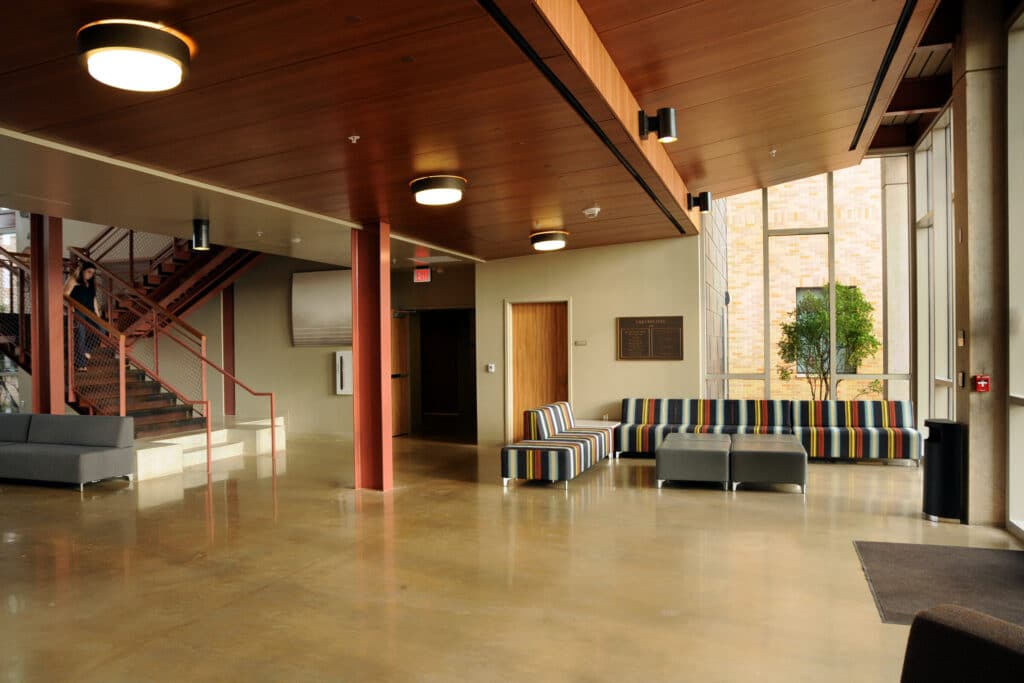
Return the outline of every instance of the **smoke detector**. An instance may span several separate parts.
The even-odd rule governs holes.
[[[582,211],[582,212],[585,217],[589,219],[594,219],[598,217],[600,213],[601,209],[599,205],[595,205],[587,208]]]

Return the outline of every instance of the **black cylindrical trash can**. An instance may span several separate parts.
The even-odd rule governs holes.
[[[924,463],[923,510],[925,516],[934,521],[940,518],[959,519],[961,523],[967,524],[967,477],[968,471],[967,428],[964,424],[949,420],[933,419],[925,422],[929,435],[925,442]]]

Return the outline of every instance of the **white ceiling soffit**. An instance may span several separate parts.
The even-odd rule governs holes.
[[[359,227],[352,222],[301,210],[12,131],[0,127],[0,206],[31,212],[173,236],[190,237],[193,217],[209,217],[213,243],[344,266],[351,266],[351,229]]]

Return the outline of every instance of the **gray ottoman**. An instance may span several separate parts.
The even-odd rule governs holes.
[[[731,477],[734,491],[740,482],[750,483],[791,483],[798,484],[802,492],[806,492],[807,455],[798,437],[792,435],[755,434],[751,435],[732,435],[731,455]]]
[[[656,451],[656,473],[658,489],[662,487],[664,481],[672,480],[695,481],[710,481],[722,483],[724,489],[728,490],[731,436],[724,434],[707,434],[673,433],[668,435]]]

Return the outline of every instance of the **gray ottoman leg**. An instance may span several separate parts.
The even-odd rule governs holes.
[[[657,488],[661,489],[665,480],[661,479],[658,479],[657,482]]]
[[[735,492],[737,489],[738,485],[740,482],[735,481],[733,482],[732,483],[732,490]]]

